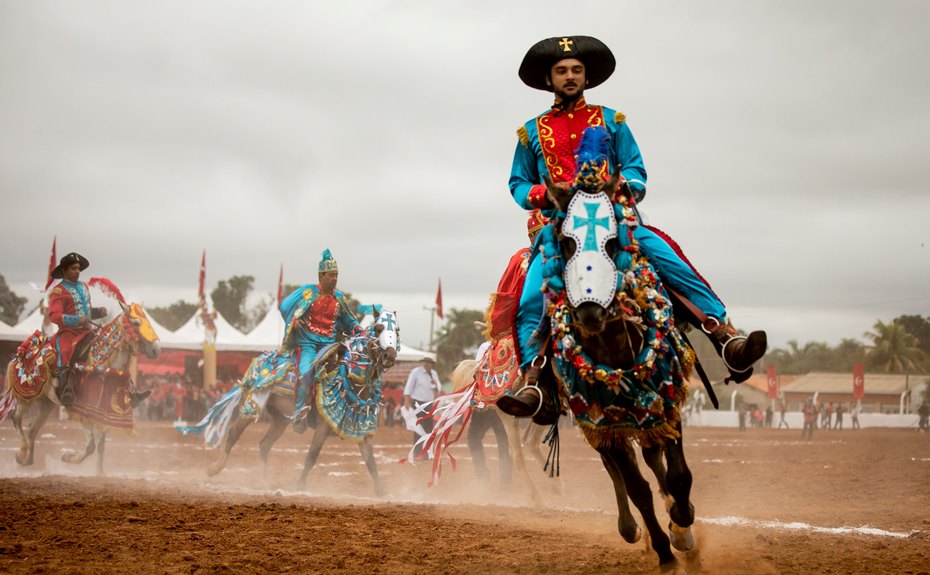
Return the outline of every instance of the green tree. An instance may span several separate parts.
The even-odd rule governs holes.
[[[864,363],[866,355],[866,348],[860,341],[850,338],[845,338],[833,349],[830,361],[829,370],[836,372],[851,372],[853,364],[860,363]]]
[[[179,300],[165,307],[153,307],[146,310],[157,322],[173,332],[182,326],[193,316],[197,309],[197,305],[192,303]]]
[[[908,333],[914,336],[917,340],[917,345],[923,353],[925,358],[930,358],[930,317],[926,318],[919,315],[903,315],[893,319],[894,323],[898,323],[902,325]]]
[[[475,321],[484,321],[484,312],[480,310],[458,309],[453,308],[447,315],[446,320],[437,334],[436,344],[437,356],[437,370],[442,378],[447,378],[457,363],[462,360],[473,357],[476,350],[484,340],[482,333],[475,325]]]
[[[275,298],[266,297],[250,307],[248,301],[253,290],[254,276],[243,275],[220,281],[215,289],[210,293],[215,309],[232,325],[241,331],[248,333],[265,315]]]
[[[879,320],[872,326],[874,330],[863,335],[872,342],[872,347],[866,355],[866,364],[869,369],[890,373],[923,372],[925,356],[917,345],[917,338],[905,330],[904,324],[893,321],[887,324]]]
[[[2,274],[0,274],[0,319],[8,324],[12,325],[17,323],[27,301],[26,297],[21,297],[11,290]]]

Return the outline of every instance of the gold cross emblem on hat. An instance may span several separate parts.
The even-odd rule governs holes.
[[[559,45],[563,47],[563,51],[566,52],[570,52],[571,50],[571,45],[573,45],[573,41],[568,38],[563,38],[559,43]]]

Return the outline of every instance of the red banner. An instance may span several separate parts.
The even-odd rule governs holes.
[[[775,366],[767,366],[766,370],[767,380],[767,391],[768,389],[767,397],[775,399],[779,394],[777,375]]]
[[[853,390],[852,394],[854,399],[860,399],[864,397],[864,364],[858,363],[853,365]]]
[[[436,298],[436,314],[438,318],[443,319],[443,308],[442,303],[441,284],[441,280],[440,278],[438,285],[437,293]]]
[[[284,296],[283,291],[284,286],[283,285],[283,264],[281,264],[279,275],[277,294],[277,301],[279,308]]]
[[[53,237],[53,243],[49,263],[47,277],[47,282],[45,288],[47,290],[53,281],[51,274],[57,265],[56,246],[57,240],[57,236]]]
[[[203,251],[201,264],[200,267],[199,277],[198,298],[202,300],[205,296],[205,270],[206,272],[205,263],[205,248]]]

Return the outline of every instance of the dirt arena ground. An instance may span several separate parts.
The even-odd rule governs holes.
[[[106,478],[95,478],[92,459],[77,467],[60,462],[63,450],[83,448],[83,433],[73,421],[48,423],[38,442],[35,465],[23,469],[13,461],[18,442],[10,421],[0,423],[0,573],[544,573],[656,573],[656,556],[642,544],[628,545],[617,536],[615,503],[611,484],[595,453],[572,428],[562,429],[561,482],[552,482],[534,465],[534,479],[547,501],[536,507],[518,478],[509,491],[496,482],[497,453],[489,444],[490,484],[477,483],[464,440],[452,450],[459,464],[454,474],[447,464],[439,486],[427,488],[430,466],[396,464],[409,447],[409,434],[399,428],[381,428],[376,437],[376,455],[389,496],[378,499],[354,444],[331,438],[310,478],[307,492],[294,492],[310,436],[287,432],[273,451],[267,480],[261,477],[256,445],[266,426],[258,423],[247,431],[224,473],[208,479],[204,469],[217,453],[203,449],[200,439],[183,437],[167,423],[141,423],[136,437],[111,436],[106,448]],[[799,430],[686,429],[686,454],[695,478],[693,493],[699,551],[688,556],[689,573],[785,574],[930,573],[930,435],[902,429],[817,432],[811,443],[799,441]]]

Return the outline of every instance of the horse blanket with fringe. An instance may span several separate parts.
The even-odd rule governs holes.
[[[328,355],[339,349],[339,343],[322,349],[314,363],[313,371],[316,390],[316,404],[320,415],[336,434],[345,439],[361,441],[375,433],[380,412],[381,388],[380,374],[372,378],[371,367],[366,358],[365,338],[354,338],[349,341],[346,350],[339,364],[329,370]]]
[[[89,368],[77,364],[74,371],[81,373],[75,386],[75,402],[68,410],[70,418],[93,423],[107,430],[116,430],[133,434],[135,429],[130,392],[130,377],[128,373],[120,370]]]
[[[244,416],[258,418],[261,408],[252,398],[253,393],[265,390],[269,390],[275,394],[294,396],[298,379],[298,374],[295,357],[293,352],[266,351],[254,359],[238,385],[243,391],[245,398],[240,409],[240,414]]]
[[[520,374],[514,342],[512,334],[509,334],[491,343],[487,350],[478,361],[476,368],[474,379],[476,386],[473,402],[477,407],[482,408],[489,404],[493,404],[501,397],[510,391],[520,378]]]
[[[7,371],[8,379],[7,385],[13,397],[21,404],[26,404],[47,394],[57,362],[57,355],[48,338],[42,335],[37,329],[33,334],[26,339],[18,348]]]

